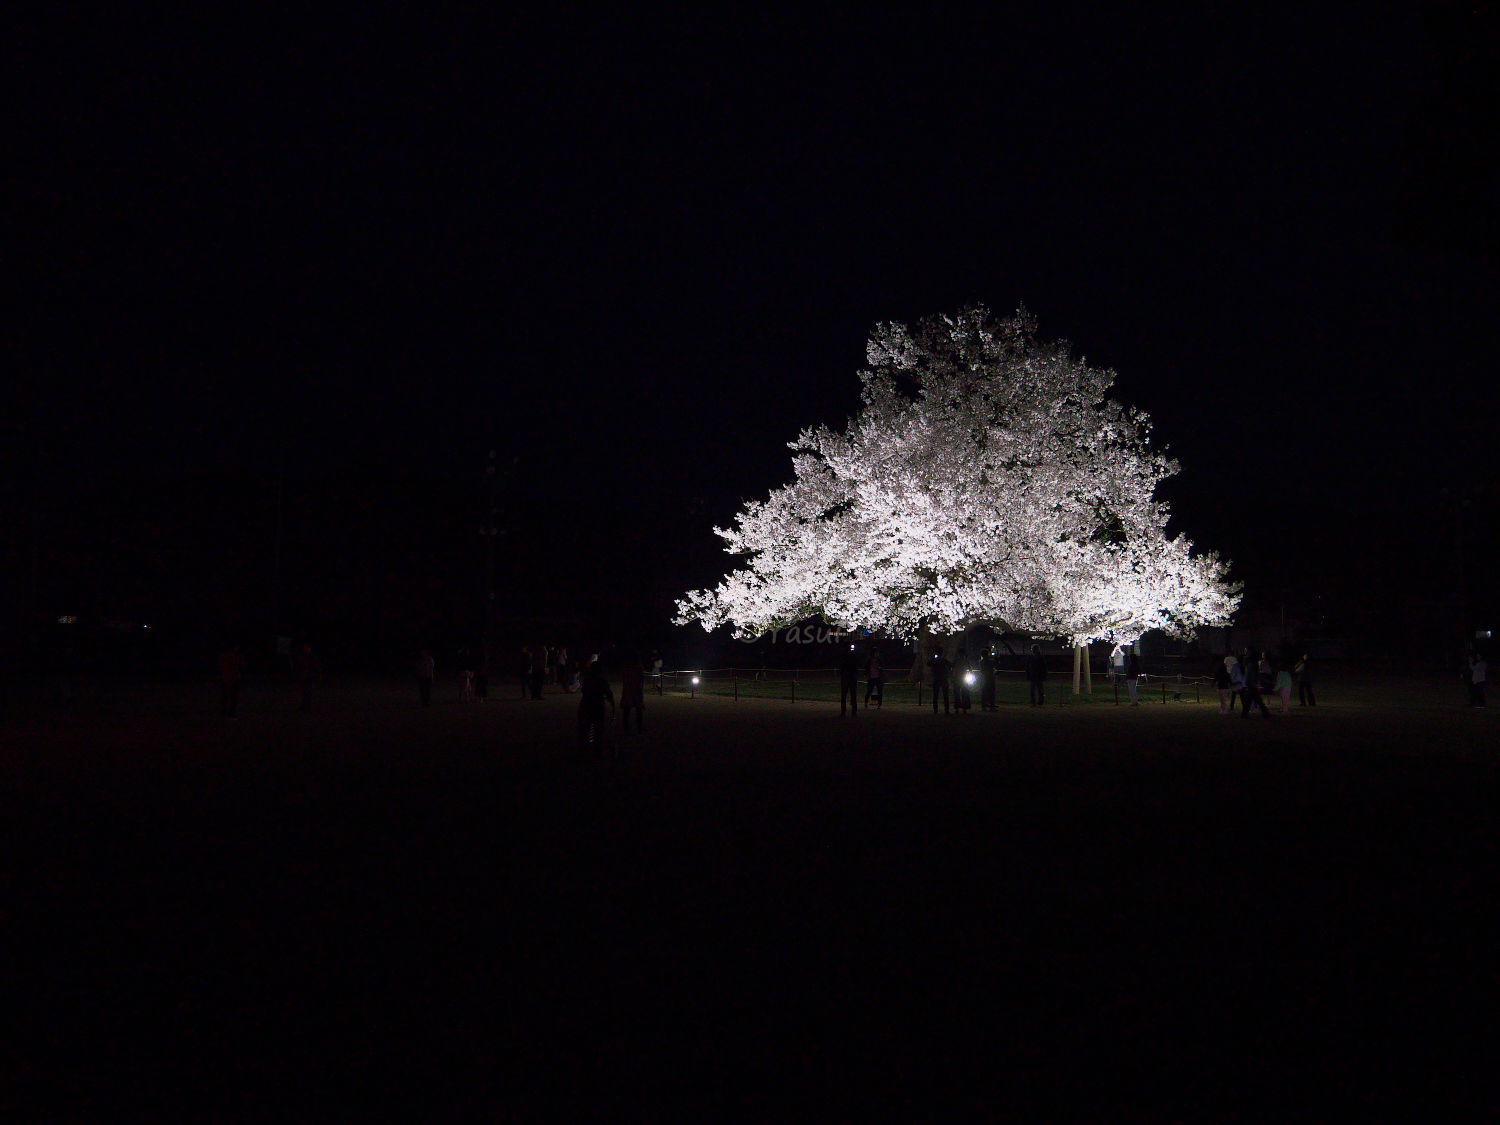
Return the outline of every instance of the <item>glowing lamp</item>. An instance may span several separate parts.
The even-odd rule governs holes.
[[[966,674],[965,679],[965,683],[972,686],[976,681],[976,675],[971,671]]]

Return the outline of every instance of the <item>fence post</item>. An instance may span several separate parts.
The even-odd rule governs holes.
[[[794,669],[791,685],[791,702],[796,703],[796,693],[797,681],[799,673],[799,669]]]
[[[1119,685],[1117,677],[1112,676],[1112,682],[1114,694],[1114,702],[1117,707],[1119,704]]]
[[[1200,685],[1198,680],[1195,678],[1194,684],[1195,692],[1195,703],[1201,703]]]
[[[737,702],[738,700],[738,682],[737,671],[733,668],[731,668],[731,674],[733,679],[734,689],[733,699]]]
[[[1161,685],[1162,701],[1164,705],[1168,702],[1167,695],[1167,685],[1164,679]]]
[[[917,704],[919,708],[923,705],[923,681],[919,679],[918,683],[917,700]]]

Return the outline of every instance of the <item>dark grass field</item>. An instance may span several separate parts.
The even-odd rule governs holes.
[[[483,706],[442,696],[424,712],[409,684],[328,684],[303,716],[290,686],[249,682],[237,722],[218,720],[213,686],[93,688],[70,715],[34,717],[0,729],[6,822],[5,879],[8,1010],[19,1045],[5,1061],[8,1109],[46,1104],[45,1120],[200,1117],[219,1120],[363,1115],[580,1119],[675,1111],[686,1118],[978,1114],[1164,1120],[1283,1119],[1335,1108],[1382,1119],[1419,1096],[1430,1120],[1495,1109],[1497,714],[1468,710],[1458,682],[1322,683],[1319,707],[1263,719],[1219,716],[1216,704],[1071,705],[943,717],[906,705],[843,720],[829,703],[649,697],[646,734],[619,758],[576,760],[573,697],[524,703],[505,685]]]

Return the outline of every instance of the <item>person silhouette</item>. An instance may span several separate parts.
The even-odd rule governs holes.
[[[997,711],[997,690],[998,658],[992,646],[980,656],[981,709],[987,711]]]
[[[578,714],[578,752],[581,757],[592,747],[595,756],[603,756],[608,735],[608,725],[606,721],[606,704],[611,718],[615,709],[614,695],[595,654],[587,658],[580,676],[580,700]]]
[[[1029,691],[1029,704],[1033,706],[1043,706],[1045,701],[1045,681],[1048,675],[1040,645],[1034,643],[1026,660],[1026,673]]]
[[[932,688],[933,712],[937,713],[939,696],[941,693],[944,713],[951,713],[950,702],[950,684],[952,665],[940,649],[934,649],[929,663]]]
[[[641,734],[643,727],[644,690],[645,671],[638,656],[631,653],[621,667],[621,680],[620,707],[622,718],[622,734],[628,734],[630,730],[631,712],[635,712],[636,733]]]
[[[1240,691],[1243,708],[1241,714],[1242,718],[1248,718],[1253,708],[1259,708],[1263,717],[1269,719],[1270,713],[1262,695],[1259,685],[1259,673],[1258,662],[1251,650],[1245,649],[1240,662],[1244,673],[1244,684]]]
[[[883,694],[884,678],[883,669],[879,653],[872,648],[866,666],[867,685],[865,696],[865,707],[869,708],[872,696],[877,708],[883,706]]]
[[[954,711],[961,714],[968,714],[971,707],[971,690],[974,674],[965,650],[960,648],[954,665],[953,674]]]
[[[838,667],[840,686],[840,714],[842,718],[851,712],[857,718],[858,706],[858,683],[859,665],[854,643],[849,645],[841,654]]]
[[[1316,706],[1316,699],[1313,679],[1312,662],[1308,653],[1303,653],[1297,662],[1294,669],[1294,676],[1298,689],[1299,706]]]

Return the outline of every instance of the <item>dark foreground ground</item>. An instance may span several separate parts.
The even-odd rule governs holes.
[[[638,754],[576,762],[570,697],[419,708],[408,685],[329,685],[304,717],[286,688],[249,684],[237,723],[214,718],[212,687],[103,694],[71,716],[3,727],[6,976],[20,988],[6,1008],[21,1045],[4,1060],[7,1108],[48,1102],[47,1119],[293,1118],[374,1110],[418,1120],[464,1115],[582,1119],[677,1107],[694,1119],[760,1117],[840,1103],[826,1118],[873,1112],[926,1118],[945,1105],[977,1120],[1029,1109],[1051,1118],[1278,1119],[1339,1105],[1378,1119],[1416,1093],[1430,1121],[1495,1107],[1497,713],[1465,709],[1458,684],[1323,685],[1323,706],[1268,721],[1222,717],[1209,705],[1047,707],[943,718],[908,707],[842,721],[829,704],[652,698]]]

